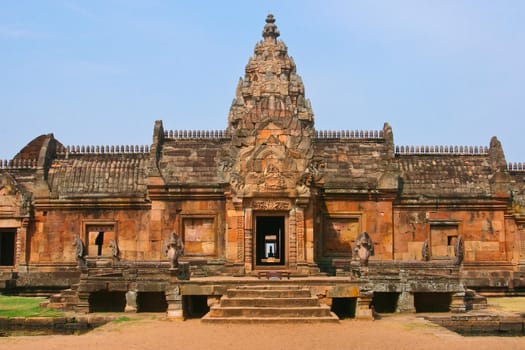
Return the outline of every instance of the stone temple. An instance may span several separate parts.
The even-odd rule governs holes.
[[[331,131],[315,129],[313,110],[294,62],[280,36],[274,17],[268,14],[262,35],[246,65],[244,77],[239,80],[225,130],[166,130],[161,120],[154,122],[151,146],[65,146],[51,134],[36,137],[11,160],[0,162],[0,293],[52,295],[49,306],[68,308],[83,312],[104,311],[161,311],[172,317],[201,317],[208,320],[228,318],[266,317],[334,319],[334,314],[367,319],[375,311],[464,311],[474,307],[484,293],[515,295],[525,293],[525,172],[523,164],[507,164],[501,144],[495,136],[487,147],[458,146],[395,146],[391,125],[372,131]],[[283,302],[280,310],[272,302],[290,296],[298,306],[293,311]],[[268,296],[268,305],[249,303],[263,295]]]

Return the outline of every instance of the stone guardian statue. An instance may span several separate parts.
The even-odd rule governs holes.
[[[358,259],[362,265],[367,266],[368,262],[370,256],[374,255],[374,246],[372,240],[367,232],[361,232],[356,238],[353,249],[353,256]]]
[[[80,237],[79,235],[75,235],[72,245],[75,247],[75,254],[79,267],[83,267],[86,266],[86,261],[87,251],[84,243]]]
[[[168,258],[170,262],[170,268],[177,268],[179,264],[178,259],[179,257],[184,255],[184,244],[182,238],[174,232],[172,232],[168,241],[165,248],[165,254]]]

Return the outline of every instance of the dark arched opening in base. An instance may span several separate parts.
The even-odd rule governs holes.
[[[166,312],[168,306],[164,292],[139,292],[137,295],[137,312]]]
[[[200,318],[207,314],[210,309],[208,305],[208,296],[204,295],[183,295],[183,307],[184,317],[189,319],[192,318]]]
[[[125,292],[115,291],[98,291],[90,294],[89,299],[89,312],[124,312],[126,304]]]
[[[331,311],[336,314],[339,319],[355,318],[357,298],[333,298],[332,301]]]
[[[429,292],[422,292],[420,293],[414,293],[414,305],[417,312],[449,312],[452,299],[452,293],[440,292],[435,293]]]
[[[398,302],[400,293],[392,292],[374,292],[372,303],[375,312],[382,313],[395,313],[397,310]]]

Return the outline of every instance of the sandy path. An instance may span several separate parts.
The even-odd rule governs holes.
[[[425,349],[467,350],[525,349],[525,337],[463,337],[439,327],[433,325],[412,315],[396,315],[376,321],[363,321],[345,320],[338,324],[236,325],[217,325],[203,324],[199,320],[177,321],[168,321],[160,319],[146,319],[134,320],[117,324],[112,323],[80,336],[44,336],[0,338],[0,349],[5,350],[29,349],[46,350],[55,349],[59,350],[136,349],[204,349],[208,350],[233,349],[267,350],[292,349]]]

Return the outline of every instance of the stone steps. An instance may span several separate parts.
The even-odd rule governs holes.
[[[277,314],[280,317],[326,317],[330,316],[330,308],[327,306],[323,306],[305,307],[307,306],[295,307],[284,306],[276,307],[227,307],[220,305],[215,305],[210,308],[209,316],[212,317],[276,317]]]
[[[75,306],[78,304],[79,300],[76,290],[72,289],[68,289],[61,291],[61,293],[51,295],[47,301],[40,303],[40,307],[45,308],[50,308],[57,309],[65,311],[74,310]]]
[[[251,306],[260,307],[284,307],[315,306],[319,306],[319,299],[315,297],[282,298],[263,297],[261,298],[231,298],[224,295],[221,300],[221,306],[230,307],[253,307]]]
[[[228,290],[226,295],[230,298],[307,298],[311,296],[310,290],[306,289],[291,290],[285,289],[281,289],[269,290],[267,289],[263,290],[237,289],[232,290]]]
[[[220,323],[243,324],[270,323],[338,323],[339,321],[336,315],[324,317],[208,317],[206,314],[201,320],[201,322],[210,323]]]
[[[319,300],[316,296],[312,296],[310,289],[295,285],[261,285],[257,286],[241,286],[227,290],[226,294],[222,297],[219,304],[213,305],[207,315],[202,318],[202,322],[235,323],[294,323],[338,322],[338,318],[331,311],[329,306],[320,304]]]

